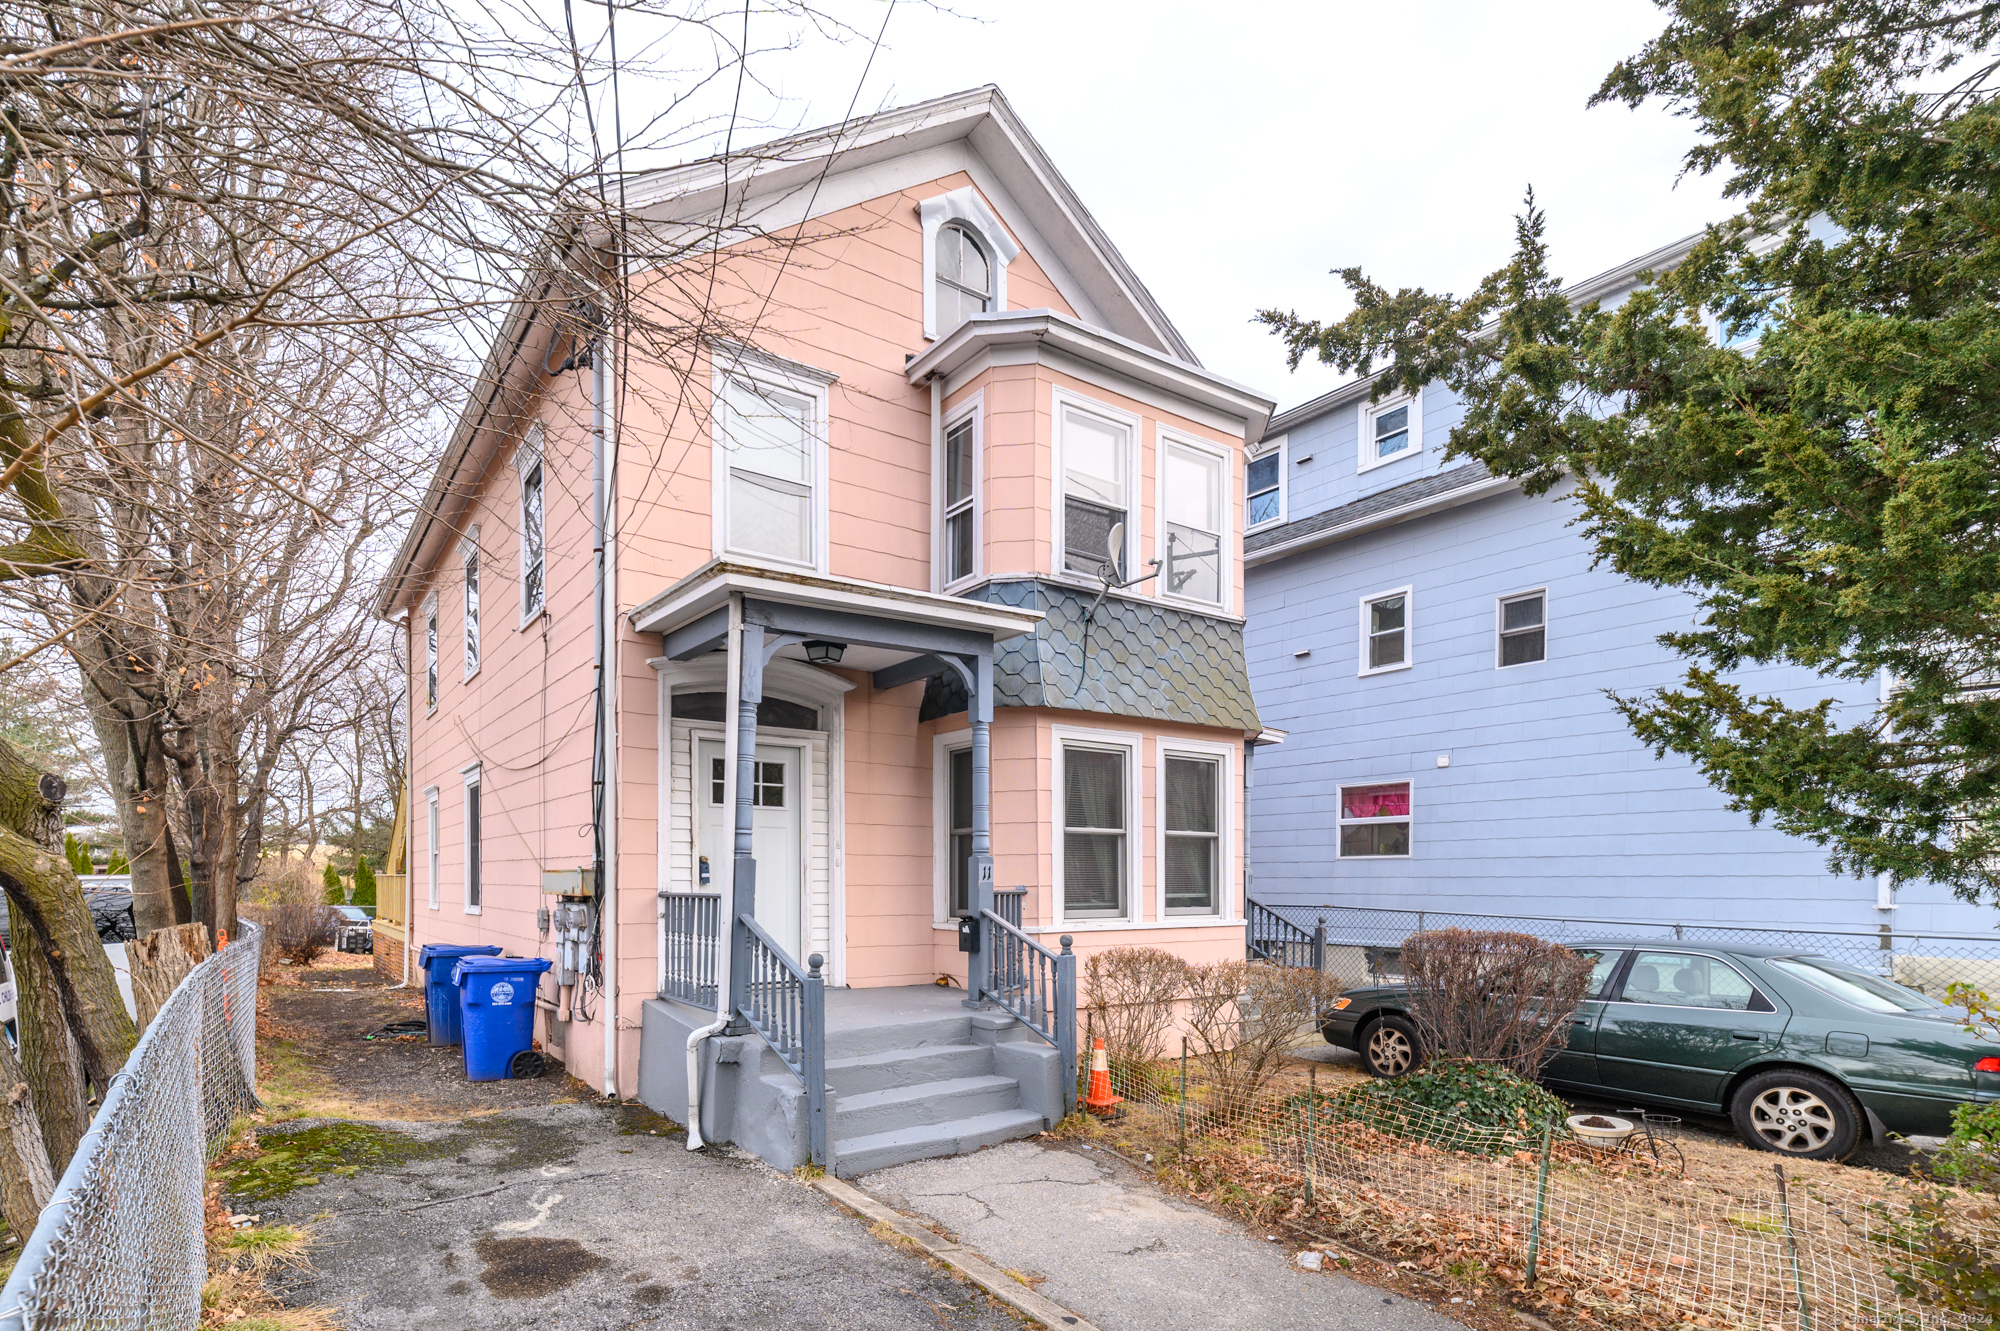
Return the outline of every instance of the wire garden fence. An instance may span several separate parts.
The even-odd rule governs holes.
[[[1559,1118],[1496,1127],[1469,1121],[1463,1107],[1409,1104],[1395,1084],[1293,1058],[1263,1075],[1185,1053],[1178,1059],[1113,1063],[1110,1082],[1121,1103],[1075,1129],[1157,1169],[1164,1183],[1234,1212],[1335,1267],[1374,1261],[1441,1279],[1480,1302],[1502,1301],[1569,1325],[1819,1331],[1890,1327],[1908,1331],[1976,1325],[1899,1292],[1898,1272],[1922,1286],[1923,1250],[1912,1207],[1927,1200],[1943,1208],[1926,1214],[1980,1251],[2000,1251],[2000,1210],[1976,1197],[1886,1174],[1821,1162],[1789,1161],[1656,1122],[1615,1148],[1579,1140]]]
[[[111,1086],[0,1294],[0,1331],[52,1331],[56,1328],[129,1331],[197,1327],[207,1270],[204,1212],[206,1162],[224,1143],[235,1116],[255,1107],[255,1030],[262,927],[240,920],[238,937],[192,970],[163,1004]]]

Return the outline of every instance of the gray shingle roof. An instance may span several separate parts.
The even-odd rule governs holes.
[[[1248,535],[1245,540],[1245,557],[1348,526],[1357,525],[1381,514],[1483,484],[1494,478],[1483,462],[1475,461],[1444,471],[1435,473],[1295,521]]]

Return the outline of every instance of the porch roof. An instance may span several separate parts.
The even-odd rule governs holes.
[[[719,560],[711,561],[634,608],[627,616],[635,631],[668,634],[694,624],[727,605],[731,595],[838,614],[855,615],[974,635],[997,642],[1031,633],[1044,617],[1041,611],[851,579],[840,579]]]

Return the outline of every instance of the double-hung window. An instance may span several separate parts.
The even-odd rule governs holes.
[[[1164,789],[1162,812],[1164,906],[1167,914],[1217,914],[1222,870],[1222,762],[1216,758],[1164,755],[1162,781]]]
[[[439,841],[441,824],[439,791],[434,787],[426,790],[427,905],[429,909],[436,910],[440,908],[440,853]]]
[[[1120,917],[1128,914],[1128,792],[1130,753],[1128,749],[1065,744],[1063,748],[1063,909],[1065,917]]]
[[[1124,578],[1133,533],[1128,522],[1134,430],[1131,421],[1087,409],[1072,402],[1058,400],[1057,412],[1061,469],[1062,570],[1094,578],[1109,564],[1115,577]]]
[[[1360,609],[1360,675],[1405,668],[1411,664],[1410,637],[1411,588],[1404,588],[1362,597]]]
[[[481,830],[481,804],[482,782],[480,769],[474,767],[464,774],[464,909],[466,913],[480,913],[482,908],[482,886],[483,852]]]
[[[520,483],[521,552],[521,615],[524,623],[541,612],[545,603],[545,471],[541,447],[542,429],[538,422],[523,441],[517,467]]]
[[[813,564],[817,541],[815,492],[817,463],[818,407],[814,397],[762,381],[730,374],[723,389],[723,453],[726,470],[726,550],[804,565]]]
[[[425,693],[427,710],[435,709],[438,701],[439,681],[439,629],[437,596],[433,593],[424,604],[425,662]]]
[[[1546,592],[1537,591],[1499,598],[1496,605],[1497,623],[1497,667],[1501,668],[1542,661],[1546,658]]]
[[[1264,450],[1249,458],[1245,470],[1245,529],[1281,520],[1283,512],[1282,479],[1283,448],[1281,443],[1268,442],[1260,447]]]
[[[1359,470],[1365,471],[1375,466],[1413,455],[1418,451],[1421,443],[1420,405],[1415,397],[1392,400],[1362,407],[1360,421]]]
[[[941,552],[941,585],[949,587],[972,577],[977,572],[978,540],[977,522],[978,452],[981,413],[977,404],[944,428]]]
[[[1344,785],[1339,788],[1338,854],[1342,858],[1377,857],[1407,857],[1410,853],[1411,835],[1411,783],[1406,781],[1364,785]]]
[[[1219,452],[1162,435],[1162,587],[1169,596],[1220,606],[1226,597],[1223,579],[1224,511],[1228,459]]]
[[[479,596],[479,563],[478,530],[475,526],[463,545],[461,552],[463,573],[464,611],[464,673],[467,680],[477,673],[480,665]]]

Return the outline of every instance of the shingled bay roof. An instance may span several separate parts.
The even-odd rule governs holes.
[[[1331,542],[1516,487],[1518,480],[1494,476],[1482,462],[1474,461],[1449,470],[1438,472],[1273,528],[1252,533],[1245,538],[1245,563],[1255,564],[1296,550]]]

